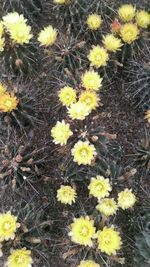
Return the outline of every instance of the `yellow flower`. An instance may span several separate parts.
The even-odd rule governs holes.
[[[4,94],[5,93],[7,89],[0,83],[0,96]]]
[[[72,87],[66,86],[65,87],[61,89],[58,95],[59,96],[59,100],[60,100],[62,104],[68,107],[69,106],[75,102],[76,102],[76,92]]]
[[[133,42],[137,39],[138,39],[139,35],[139,30],[137,26],[135,24],[131,23],[127,23],[122,26],[121,27],[120,33],[121,37],[125,43],[131,44]]]
[[[66,0],[53,0],[54,3],[59,4],[65,4],[66,2]]]
[[[133,5],[129,4],[124,4],[126,5],[123,5],[119,8],[118,13],[120,18],[125,22],[129,22],[134,18],[136,13],[136,9]]]
[[[24,44],[28,44],[33,35],[31,33],[31,27],[22,22],[17,22],[19,23],[15,23],[14,27],[13,27],[9,30],[10,34],[12,40],[19,44],[23,45]]]
[[[121,39],[120,39],[116,37],[112,34],[107,34],[107,35],[103,37],[103,43],[106,49],[112,52],[117,52],[115,51],[120,50],[120,48],[123,44],[122,45]]]
[[[74,202],[75,202],[76,195],[76,191],[70,186],[67,186],[61,185],[60,189],[57,190],[57,197],[58,201],[59,201],[64,204],[68,204],[70,205]]]
[[[91,110],[97,109],[95,108],[98,107],[99,98],[98,98],[97,94],[93,91],[84,91],[84,93],[83,91],[79,97],[79,101],[84,103],[89,106]]]
[[[9,212],[8,212],[3,214],[2,212],[0,215],[0,242],[4,241],[4,240],[8,241],[10,239],[14,239],[15,235],[15,233],[17,229],[20,225],[17,222],[17,217],[16,217]]]
[[[133,207],[136,201],[136,197],[135,196],[132,192],[132,189],[127,189],[126,187],[126,189],[118,194],[118,206],[122,208],[123,210]]]
[[[62,122],[58,121],[57,121],[56,125],[52,128],[51,132],[51,136],[54,138],[54,142],[55,144],[66,145],[68,138],[73,134],[71,130],[70,129],[70,125],[65,123],[65,122],[63,119]]]
[[[10,112],[14,110],[14,108],[15,110],[19,102],[15,96],[12,94],[6,93],[0,96],[0,111],[5,112]]]
[[[70,118],[74,120],[75,119],[80,120],[84,120],[86,116],[88,116],[89,115],[91,111],[90,107],[83,102],[79,101],[75,103],[70,106],[70,108],[68,108],[68,113]]]
[[[45,27],[39,34],[38,41],[40,42],[41,46],[52,46],[55,42],[57,38],[57,30],[52,27],[53,26],[47,26],[49,27]]]
[[[144,10],[140,10],[142,11],[138,11],[136,15],[136,21],[138,26],[145,29],[150,25],[150,13],[149,13]]]
[[[3,23],[4,25],[7,29],[8,30],[12,29],[16,23],[26,23],[26,20],[22,14],[20,15],[16,12],[12,12],[10,13],[9,13],[5,16],[3,16]]]
[[[0,37],[0,52],[4,51],[5,39]]]
[[[10,253],[12,254],[8,257],[7,263],[7,267],[31,267],[31,266],[33,262],[32,258],[31,257],[31,251],[26,249],[27,248],[23,248],[21,249],[14,250]]]
[[[104,227],[102,231],[98,231],[97,233],[98,237],[98,247],[101,251],[107,253],[105,254],[111,255],[111,254],[115,255],[117,250],[119,250],[121,247],[122,243],[121,239],[120,234],[118,231],[114,230],[114,227],[112,226],[110,227]]]
[[[96,237],[95,236],[95,232],[94,221],[89,219],[89,217],[81,217],[79,218],[75,218],[73,223],[72,223],[70,227],[71,227],[71,232],[69,232],[69,236],[71,236],[71,240],[76,243],[82,245],[86,246],[90,246],[91,247],[93,243],[92,242],[92,238]]]
[[[95,91],[100,89],[102,85],[102,79],[98,73],[93,70],[89,70],[91,71],[87,71],[83,74],[82,79],[82,81],[83,87],[87,89],[88,90],[95,90]]]
[[[97,175],[96,178],[91,178],[91,181],[88,187],[89,191],[90,191],[89,194],[99,199],[103,198],[110,195],[109,194],[109,193],[112,189],[109,182],[109,179],[107,179],[102,176]]]
[[[91,165],[92,162],[97,154],[94,145],[90,144],[89,141],[78,141],[75,145],[71,151],[72,155],[74,158],[73,160],[79,164],[77,165],[82,165],[80,164],[87,165]]]
[[[105,199],[101,199],[99,204],[96,207],[97,210],[100,211],[103,215],[107,217],[108,216],[110,216],[116,214],[117,209],[117,205],[113,198],[103,198]]]
[[[101,26],[102,22],[101,16],[95,13],[90,15],[89,15],[87,19],[87,24],[89,28],[89,29],[93,30],[97,30]]]
[[[145,119],[147,119],[148,123],[150,123],[150,109],[146,111],[145,115]]]
[[[3,23],[4,22],[0,21],[0,38],[1,38],[4,32],[4,28]]]
[[[109,58],[109,56],[107,52],[104,48],[99,46],[98,44],[97,46],[93,46],[93,47],[90,51],[89,56],[88,54],[88,58],[91,63],[91,65],[96,67],[97,68],[102,67],[100,66],[104,66],[106,65]]]
[[[81,261],[79,265],[76,267],[99,267],[101,266],[92,260],[87,260],[85,261]]]

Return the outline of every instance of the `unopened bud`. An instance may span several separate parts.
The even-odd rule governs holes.
[[[21,155],[17,155],[15,159],[16,162],[19,163],[22,161],[23,157]]]
[[[96,142],[98,140],[98,136],[92,136],[91,140],[94,142]]]
[[[15,63],[17,67],[19,67],[23,65],[23,61],[20,59],[16,59]]]
[[[119,19],[115,19],[111,25],[111,28],[112,32],[119,33],[119,32],[121,28],[121,23],[117,20]]]

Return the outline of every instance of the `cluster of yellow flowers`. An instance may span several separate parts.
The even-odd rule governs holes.
[[[120,248],[121,248],[122,242],[119,231],[115,230],[115,227],[112,225],[108,227],[102,225],[102,229],[97,231],[96,230],[94,219],[93,219],[88,216],[84,217],[82,216],[78,218],[74,218],[73,222],[70,226],[70,230],[69,235],[71,238],[72,242],[80,245],[92,247],[92,246],[97,244],[98,249],[102,252],[106,253],[108,255],[115,255]],[[113,198],[107,198],[112,190],[109,179],[105,178],[101,176],[96,176],[95,178],[91,178],[91,181],[88,187],[89,191],[89,194],[97,198],[100,203],[95,207],[105,218],[104,222],[109,216],[114,215],[119,207],[124,210],[133,207],[136,201],[136,198],[131,189],[126,189],[122,191],[118,194],[118,199],[117,203]],[[57,197],[61,203],[70,204],[75,201],[76,193],[74,189],[68,186],[62,186],[57,192]],[[85,260],[87,261],[82,261],[78,267],[85,266],[91,266],[96,267],[100,266],[95,262],[90,260]]]
[[[23,15],[20,15],[16,12],[10,12],[12,13],[8,13],[5,17],[4,15],[2,19],[0,22],[0,51],[2,51],[4,50],[5,42],[5,36],[7,40],[7,34],[10,37],[12,44],[20,44],[18,45],[28,44],[31,38],[32,38],[31,28],[28,24],[27,26],[27,21],[24,17]]]
[[[15,97],[13,93],[9,93],[4,85],[0,83],[0,112],[10,112],[16,109],[19,102],[19,100]]]
[[[107,217],[116,214],[116,212],[119,207],[123,209],[124,210],[133,207],[136,201],[136,198],[131,189],[126,189],[118,194],[118,198],[117,202],[112,198],[108,198],[112,189],[109,179],[102,176],[97,175],[96,177],[92,177],[90,183],[88,187],[89,191],[89,195],[93,196],[97,198],[99,203],[96,207],[96,209],[102,213],[103,215]],[[71,205],[74,201],[75,203],[76,196],[77,198],[76,190],[70,186],[66,186],[62,185],[57,191],[57,199],[62,203]]]
[[[119,50],[120,50],[123,45],[122,41],[121,40],[122,39],[125,43],[131,44],[133,42],[139,37],[140,31],[138,27],[145,29],[150,25],[150,15],[147,11],[141,10],[136,12],[136,8],[130,4],[126,4],[121,6],[118,11],[119,17],[124,23],[124,24],[114,22],[112,25],[112,29],[113,33],[103,36],[103,38],[102,42],[104,47],[103,47],[99,45],[93,46],[89,53],[88,58],[92,66],[96,67],[94,68],[99,68],[103,66],[106,66],[110,56],[109,57],[109,52],[115,52]],[[101,24],[101,19],[98,14],[93,14],[88,17],[87,22],[88,25],[90,29],[95,30],[99,28]],[[122,38],[120,40],[119,36]]]
[[[123,44],[121,41],[121,39],[117,37],[113,34],[108,34],[105,36],[103,36],[103,40],[102,40],[104,47],[103,47],[99,45],[93,46],[89,53],[88,58],[91,64],[91,66],[96,67],[94,68],[99,68],[103,66],[106,66],[108,61],[110,57],[109,52],[115,52],[119,50]]]
[[[89,194],[97,198],[99,202],[99,203],[96,207],[96,209],[100,211],[103,215],[107,217],[107,216],[114,215],[116,212],[118,207],[122,208],[124,210],[133,207],[136,201],[136,198],[131,189],[126,189],[118,194],[118,202],[117,204],[113,198],[108,198],[109,195],[112,190],[109,179],[102,176],[97,175],[96,177],[91,178],[91,181],[88,187],[89,191]]]
[[[124,4],[126,5],[122,5],[119,9],[118,12],[120,19],[124,22],[131,22],[134,18],[138,26],[145,29],[146,28],[150,25],[150,14],[147,12],[143,10],[136,11],[136,7],[130,4]]]
[[[14,240],[16,231],[20,226],[20,225],[17,221],[17,217],[16,217],[10,213],[12,212],[9,212],[5,213],[1,213],[0,216],[0,242],[6,241],[10,240],[8,239]],[[22,248],[20,249],[12,250],[10,255],[7,260],[6,266],[9,267],[31,267],[33,261],[31,257],[31,251],[26,249],[27,248]]]
[[[87,215],[86,217],[81,216],[80,218],[74,218],[74,222],[70,225],[71,232],[70,230],[69,235],[71,238],[72,242],[82,245],[92,247],[93,245],[94,239],[97,239],[98,247],[102,252],[104,252],[109,255],[114,254],[121,248],[122,241],[121,240],[120,234],[119,232],[115,230],[113,225],[110,227],[104,227],[103,229],[96,232],[96,227],[94,227],[94,220],[90,219]]]
[[[6,39],[8,44],[8,35],[9,37],[11,46],[17,44],[21,45],[28,44],[33,36],[31,32],[31,28],[28,24],[27,26],[27,21],[21,13],[21,15],[16,12],[11,12],[4,16],[0,22],[0,52],[4,51],[5,45],[5,39]],[[52,46],[55,42],[57,38],[57,30],[55,29],[50,25],[46,27],[39,33],[38,40],[40,42],[41,46]]]
[[[79,89],[78,91],[73,88],[69,86],[64,86],[66,87],[61,88],[58,94],[59,99],[63,106],[66,106],[68,113],[69,117],[73,120],[83,120],[94,110],[99,106],[99,102],[100,100],[96,92],[101,88],[102,84],[102,79],[97,72],[93,70],[89,70],[84,73],[81,78],[81,92],[78,93]],[[94,159],[97,153],[95,148],[93,144],[90,144],[89,140],[83,141],[79,140],[74,146],[71,151],[74,161],[78,163],[79,166],[81,164],[86,165],[90,165]],[[66,145],[69,137],[72,137],[73,133],[70,128],[70,125],[63,120],[62,122],[58,121],[51,131],[51,135],[53,138],[55,144]]]
[[[99,106],[99,102],[100,100],[97,93],[101,89],[102,83],[102,79],[97,71],[94,70],[93,67],[98,69],[103,66],[106,66],[111,54],[117,52],[123,46],[123,42],[130,44],[138,38],[140,32],[138,27],[146,28],[150,25],[149,14],[145,11],[140,11],[136,12],[136,8],[131,5],[124,5],[119,8],[118,13],[120,18],[124,24],[122,24],[118,21],[114,21],[112,25],[112,33],[105,35],[102,40],[103,46],[97,45],[93,46],[89,53],[88,58],[91,64],[91,69],[86,71],[81,78],[81,85],[76,89],[67,85],[59,90],[58,97],[60,102],[67,110],[69,118],[73,120],[83,120],[94,110]],[[115,255],[120,248],[121,248],[122,242],[120,234],[113,225],[108,227],[104,226],[99,230],[96,229],[94,219],[87,216],[85,217],[82,216],[78,218],[74,218],[73,222],[70,226],[70,230],[69,235],[72,241],[80,245],[91,247],[96,244],[98,249],[108,255]],[[88,187],[90,196],[94,196],[98,201],[96,207],[97,211],[101,213],[102,219],[107,220],[111,216],[115,215],[120,208],[124,210],[133,207],[136,201],[136,198],[131,189],[127,188],[119,193],[118,194],[117,200],[110,196],[112,189],[109,179],[98,175],[96,177],[92,177]],[[74,161],[79,165],[91,165],[97,154],[95,147],[87,139],[83,141],[79,140],[71,150],[71,153]],[[69,138],[74,134],[70,124],[62,120],[63,121],[58,121],[51,131],[51,135],[55,144],[66,145]],[[76,189],[69,185],[62,185],[57,191],[57,200],[64,204],[72,205],[76,200],[77,196]],[[102,24],[102,20],[100,14],[93,13],[88,16],[87,20],[87,24],[90,30],[95,31],[100,28]],[[100,265],[89,259],[90,260],[81,261],[78,267],[100,267]],[[53,0],[57,4],[65,4],[66,1]],[[136,23],[132,20],[135,19]]]
[[[74,222],[70,226],[70,230],[69,235],[72,241],[80,245],[92,247],[95,242],[94,241],[96,238],[99,251],[106,253],[108,255],[115,255],[120,248],[121,248],[122,242],[119,232],[115,230],[114,226],[112,225],[109,227],[104,226],[101,230],[96,231],[96,227],[94,225],[94,219],[89,219],[91,218],[87,216],[85,217],[82,216],[78,218],[74,218]],[[94,178],[92,178],[90,183],[88,187],[89,191],[89,194],[97,198],[100,203],[95,207],[106,218],[112,215],[116,214],[116,212],[119,207],[124,210],[133,207],[136,201],[136,198],[131,189],[126,189],[122,191],[118,194],[118,205],[113,198],[108,198],[109,195],[112,189],[109,179],[107,179],[101,176],[97,176]],[[57,198],[61,203],[70,205],[75,202],[76,194],[76,190],[70,186],[62,186],[57,192]],[[81,261],[78,267],[100,267],[96,262],[89,260]]]
[[[139,37],[140,31],[138,27],[145,29],[147,29],[150,24],[150,14],[144,10],[142,10],[136,11],[136,7],[130,4],[127,4],[123,5],[119,8],[118,13],[119,17],[124,24],[120,26],[120,35],[122,39],[125,43],[131,44],[133,42]]]

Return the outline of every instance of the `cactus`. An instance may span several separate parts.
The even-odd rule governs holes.
[[[83,18],[88,11],[91,5],[92,7],[94,4],[92,0],[88,1],[88,3],[84,0],[82,2],[78,0],[74,0],[76,1],[66,1],[66,4],[63,4],[61,5],[53,3],[52,6],[53,13],[59,22],[60,20],[62,25],[62,26],[66,28],[70,27],[71,31],[74,30],[76,31],[74,32],[80,31],[83,26]]]
[[[13,185],[13,187],[19,186],[30,176],[36,177],[40,175],[38,167],[42,165],[43,164],[45,159],[44,160],[40,158],[40,161],[38,158],[38,153],[43,151],[42,149],[38,151],[38,150],[33,148],[30,144],[28,145],[19,145],[14,144],[10,145],[4,145],[6,146],[0,148],[0,159],[1,163],[0,170],[0,178],[2,182],[7,183],[10,178]]]
[[[148,49],[138,60],[135,60],[129,61],[128,67],[127,67],[126,71],[128,75],[128,81],[126,85],[126,94],[129,99],[131,99],[131,104],[132,104],[137,108],[144,111],[150,108],[150,70],[149,59],[150,53]],[[145,57],[146,54],[146,59]]]
[[[61,71],[67,68],[70,72],[75,73],[77,69],[79,69],[82,65],[82,68],[86,67],[88,63],[86,56],[85,50],[86,48],[86,42],[81,40],[76,37],[72,36],[72,34],[68,31],[65,35],[61,35],[59,43],[52,52],[53,55],[50,55],[50,57],[53,57],[53,64],[56,65],[56,69],[59,71]]]
[[[7,47],[7,49],[0,53],[1,64],[3,68],[14,75],[18,75],[19,74],[23,76],[26,75],[35,75],[38,62],[39,62],[39,54],[36,47],[32,44],[28,45],[20,46],[18,44],[15,48],[9,47]]]
[[[41,12],[43,8],[42,5],[41,0],[4,0],[3,3],[3,8],[2,6],[3,12],[13,12],[13,11],[24,14],[26,18],[28,18],[30,22],[35,23],[33,22],[39,23],[39,19],[41,15]]]
[[[136,216],[136,220],[138,220],[138,229],[140,226],[140,231],[137,235],[136,233],[135,239],[136,243],[134,244],[136,245],[134,261],[135,261],[137,267],[149,267],[150,263],[150,211],[149,207],[144,208],[144,206],[141,211],[138,210],[138,214]],[[137,233],[137,230],[136,231]]]
[[[0,117],[2,121],[4,121],[9,124],[13,125],[17,127],[19,126],[21,130],[22,129],[29,127],[31,127],[36,119],[35,118],[35,112],[33,108],[33,97],[31,94],[27,93],[25,95],[24,90],[25,86],[22,85],[24,84],[20,84],[17,88],[11,81],[5,81],[4,86],[6,90],[4,94],[0,96]],[[5,106],[6,105],[2,103],[5,103],[5,99],[11,97],[13,102],[11,107],[9,107],[9,111]]]
[[[70,29],[75,35],[79,34],[86,35],[87,37],[87,33],[88,29],[86,21],[89,14],[93,13],[97,13],[103,16],[104,13],[110,14],[110,9],[107,3],[107,1],[103,0],[104,1],[92,0],[87,0],[89,1],[84,0],[80,1],[81,0],[66,0],[66,4],[58,4],[54,3],[50,4],[50,8],[55,17],[60,24],[61,22],[61,26],[66,29],[70,28]],[[91,37],[91,35],[88,36]]]
[[[119,146],[119,155],[121,155],[121,147],[119,145],[115,139],[113,143],[112,140],[115,136],[105,132],[103,128],[98,127],[95,132],[92,128],[89,132],[89,136],[92,143],[93,142],[96,148],[97,154],[96,165],[94,162],[92,166],[86,167],[88,166],[78,166],[69,159],[71,158],[66,157],[66,162],[65,160],[63,164],[60,164],[58,170],[57,174],[61,177],[65,177],[65,179],[73,181],[83,181],[83,176],[85,180],[95,176],[98,174],[106,177],[110,177],[114,179],[117,179],[122,173],[122,168],[118,165],[116,153],[116,147],[118,148]],[[110,151],[110,147],[111,145],[111,149]],[[115,153],[111,152],[114,151]]]
[[[19,224],[15,234],[15,238],[11,240],[12,239],[10,239],[5,242],[3,242],[3,251],[4,255],[8,257],[10,254],[10,249],[16,250],[19,248],[27,248],[28,250],[32,250],[33,253],[34,251],[39,258],[40,255],[42,259],[42,263],[47,263],[48,244],[46,243],[47,238],[50,234],[50,233],[52,226],[52,222],[50,221],[50,217],[47,217],[44,212],[45,205],[40,205],[40,207],[36,207],[33,205],[25,202],[25,205],[23,200],[22,200],[17,203],[17,207],[11,211],[12,216],[13,215],[17,215],[17,223]],[[42,255],[41,253],[42,250]]]
[[[136,254],[134,259],[137,267],[149,267],[150,263],[150,232],[144,231],[143,231],[138,235],[136,237],[136,248],[137,246]]]
[[[35,74],[39,56],[38,50],[35,45],[32,38],[33,36],[31,28],[23,15],[15,12],[12,12],[3,17],[0,25],[1,27],[0,39],[1,43],[0,52],[0,57],[1,65],[5,68],[10,72],[14,74],[19,74],[17,73],[23,74],[23,73],[27,74],[30,73]],[[13,22],[17,17],[17,23]],[[12,20],[12,22],[10,25],[10,20]]]
[[[136,164],[140,166],[140,167],[144,167],[143,166],[147,168],[148,170],[150,167],[150,145],[148,132],[146,131],[144,140],[141,145],[137,148],[136,157]]]

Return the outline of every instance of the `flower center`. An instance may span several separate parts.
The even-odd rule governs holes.
[[[94,79],[90,79],[89,82],[90,86],[93,86],[94,82]]]
[[[108,235],[104,237],[104,241],[107,245],[110,244],[111,240],[110,235]]]
[[[83,226],[81,230],[81,234],[84,236],[87,236],[89,234],[89,230],[87,226]]]
[[[88,98],[86,98],[85,102],[88,104],[92,103],[91,102],[91,100],[88,96]]]
[[[5,102],[5,106],[9,108],[13,105],[12,104],[10,100],[6,100]]]
[[[70,99],[70,95],[68,93],[66,96],[67,101],[68,100]]]
[[[64,197],[69,197],[70,196],[70,192],[68,191],[64,191]]]
[[[86,149],[82,149],[80,153],[82,155],[80,156],[86,157],[87,155],[88,154]]]
[[[101,60],[101,55],[96,55],[95,59],[98,61]]]
[[[77,113],[81,113],[82,111],[82,106],[79,106],[77,110]]]
[[[22,38],[24,35],[22,32],[19,32],[18,35],[18,37]]]
[[[101,191],[103,188],[102,184],[98,184],[96,188],[98,191]]]
[[[11,226],[11,223],[9,222],[5,222],[3,226],[4,230],[10,230]]]
[[[16,256],[15,260],[17,264],[21,264],[24,263],[24,258],[21,256]]]

